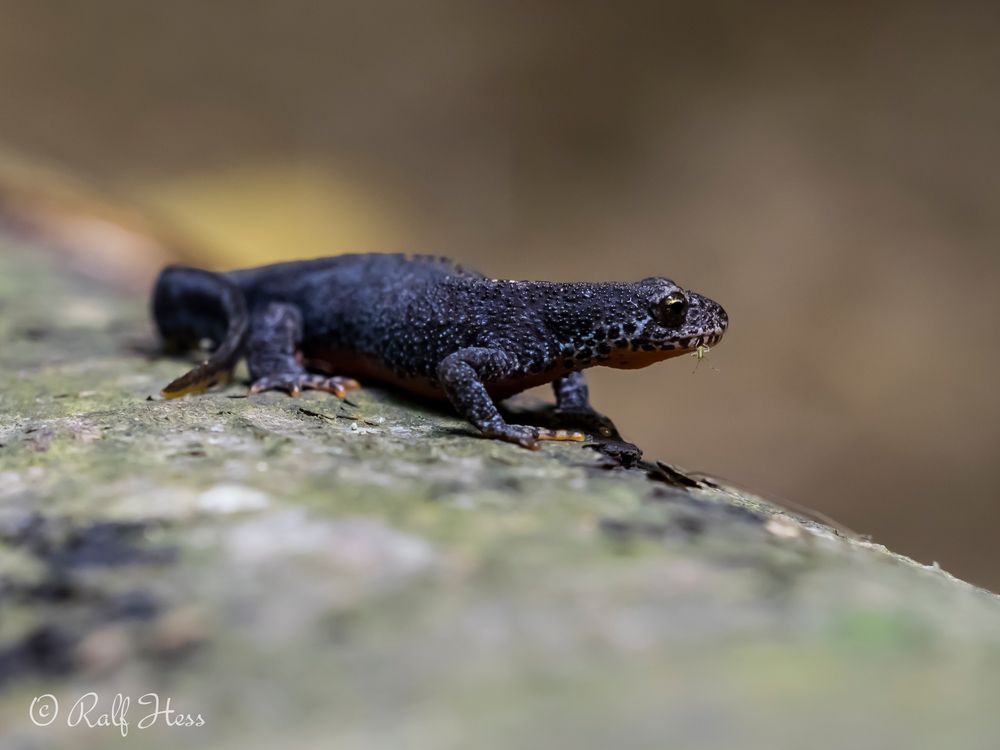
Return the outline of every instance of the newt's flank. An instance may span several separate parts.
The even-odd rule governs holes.
[[[378,380],[425,397],[444,398],[485,435],[536,450],[540,440],[585,440],[582,433],[506,423],[494,403],[541,383],[553,383],[559,413],[578,416],[587,424],[610,424],[591,407],[583,370],[593,366],[633,369],[691,352],[703,352],[720,342],[729,320],[720,304],[659,277],[636,282],[564,283],[491,279],[439,257],[360,253],[221,273],[180,266],[167,267],[158,277],[153,296],[153,316],[163,340],[173,348],[193,348],[206,339],[214,341],[214,352],[206,362],[166,386],[162,395],[171,398],[198,391],[227,379],[240,358],[247,358],[254,393],[280,389],[294,396],[307,388],[341,395],[360,386],[355,378]]]

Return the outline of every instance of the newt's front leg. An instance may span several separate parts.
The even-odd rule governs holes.
[[[320,390],[332,393],[343,398],[349,390],[360,388],[359,384],[351,378],[331,377],[310,373],[303,367],[295,354],[302,337],[302,318],[297,306],[283,303],[273,303],[254,311],[251,317],[249,337],[247,343],[247,361],[251,376],[251,393],[255,394],[270,390],[283,390],[296,398],[303,390]]]
[[[486,436],[514,443],[529,449],[537,450],[539,440],[583,441],[586,437],[580,432],[562,430],[552,430],[530,426],[509,424],[503,420],[486,388],[486,382],[499,382],[517,375],[518,367],[513,357],[503,350],[497,349],[473,347],[459,350],[443,359],[437,369],[437,376],[449,399],[459,413],[477,427]]]
[[[601,437],[620,440],[621,436],[613,422],[607,417],[595,410],[589,402],[589,391],[583,372],[575,371],[567,374],[552,383],[556,398],[556,416],[560,422],[583,428]]]

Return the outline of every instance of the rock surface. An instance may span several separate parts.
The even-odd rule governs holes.
[[[1000,603],[995,596],[871,544],[797,517],[742,491],[651,461],[629,469],[577,444],[546,444],[538,454],[477,437],[469,426],[449,413],[369,386],[345,403],[324,394],[247,396],[242,383],[200,396],[165,403],[155,394],[187,364],[155,356],[144,300],[116,293],[69,271],[54,259],[3,239],[0,250],[0,748],[107,748],[121,741],[122,726],[86,727],[81,708],[91,723],[127,723],[132,747],[291,748],[776,748],[995,748],[1000,740]],[[153,692],[176,713],[139,726],[154,709],[138,700]],[[112,707],[118,693],[131,699],[126,711]],[[205,725],[178,728],[187,715]]]

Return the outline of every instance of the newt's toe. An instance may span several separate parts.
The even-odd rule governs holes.
[[[305,373],[290,373],[259,378],[251,385],[250,394],[256,395],[266,391],[275,390],[283,391],[293,397],[299,397],[303,390],[312,390],[328,392],[341,398],[345,397],[348,391],[360,389],[360,384],[356,380],[346,377],[330,377]]]
[[[340,398],[344,398],[348,391],[361,389],[360,383],[352,378],[335,376],[333,377],[320,377],[315,381],[308,382],[305,387],[315,390],[323,391],[331,393]]]
[[[576,431],[543,429],[531,426],[503,424],[482,430],[485,436],[513,443],[527,449],[536,451],[541,449],[540,441],[546,440],[551,441],[582,441],[586,439],[584,434]]]
[[[582,433],[577,431],[563,430],[554,430],[540,429],[536,440],[561,441],[568,441],[581,442],[585,440],[586,436]]]
[[[553,415],[558,425],[565,427],[573,427],[603,438],[620,439],[620,434],[617,428],[609,418],[589,407],[573,409],[556,409]]]

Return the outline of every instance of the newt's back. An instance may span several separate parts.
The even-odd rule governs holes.
[[[242,289],[250,307],[257,303],[275,300],[288,301],[300,305],[304,302],[329,303],[335,289],[338,297],[351,290],[377,292],[400,291],[450,277],[476,278],[482,275],[463,268],[449,259],[439,257],[373,253],[369,254],[351,254],[311,260],[288,262],[230,272],[224,275]]]
[[[241,288],[251,311],[274,303],[294,305],[302,317],[301,348],[308,353],[322,352],[322,359],[353,353],[375,358],[400,375],[430,374],[436,364],[434,357],[451,346],[455,336],[462,333],[467,286],[484,277],[441,257],[394,254],[354,254],[236,271],[226,275]]]

